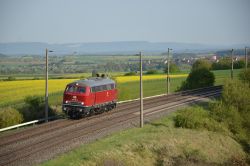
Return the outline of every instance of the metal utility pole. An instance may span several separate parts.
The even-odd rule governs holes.
[[[247,51],[248,47],[245,47],[245,66],[247,71],[247,60],[248,62]]]
[[[143,118],[143,87],[142,72],[142,52],[139,53],[140,57],[140,127],[143,128],[144,121]]]
[[[233,55],[234,49],[232,49],[231,52],[231,79],[233,79],[233,71],[234,67],[233,64],[234,66],[233,61]]]
[[[170,48],[168,48],[168,52],[167,65],[167,94],[171,93],[170,92],[170,79],[169,74],[170,70],[169,72],[170,66],[170,50],[173,50]]]
[[[48,122],[48,52],[54,52],[52,51],[51,51],[46,48],[46,74],[45,78],[46,76],[45,87],[45,122]]]

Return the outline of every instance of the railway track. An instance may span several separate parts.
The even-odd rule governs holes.
[[[0,136],[0,165],[31,165],[41,161],[47,157],[43,158],[40,156],[48,152],[55,151],[47,159],[52,157],[60,152],[63,147],[66,147],[75,142],[82,142],[78,140],[83,140],[82,143],[92,137],[95,138],[98,134],[105,135],[112,132],[112,128],[116,128],[131,123],[138,122],[139,116],[139,101],[133,101],[131,102],[119,104],[117,108],[113,111],[78,120],[70,120],[64,119],[36,126],[29,129]],[[221,86],[217,86],[215,87],[211,87],[189,91],[168,95],[145,99],[144,104],[144,114],[146,118],[161,112],[169,112],[171,109],[200,100],[220,95],[221,91]],[[35,160],[38,155],[41,159]],[[65,148],[65,152],[71,148]]]

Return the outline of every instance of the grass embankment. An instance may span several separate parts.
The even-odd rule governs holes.
[[[162,119],[148,124],[142,129],[136,128],[114,134],[90,144],[83,145],[75,150],[71,151],[43,164],[44,165],[134,165],[222,165],[247,165],[250,161],[249,148],[250,143],[249,102],[250,90],[249,86],[246,82],[234,81],[226,81],[223,90],[222,97],[218,100],[210,103],[201,107],[194,107],[186,108],[180,111]]]
[[[193,165],[191,164],[203,165],[230,164],[233,159],[240,159],[245,157],[245,154],[241,146],[229,136],[224,134],[203,130],[196,130],[177,128],[174,125],[174,114],[171,116],[162,118],[162,119],[149,124],[145,125],[143,129],[135,128],[120,132],[107,137],[90,144],[83,145],[80,147],[68,153],[62,155],[54,159],[43,164],[44,166],[57,165],[63,166],[70,165],[151,165]]]

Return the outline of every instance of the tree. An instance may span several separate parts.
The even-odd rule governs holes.
[[[179,72],[180,72],[179,66],[178,66],[174,63],[170,63],[169,70],[169,72],[174,73]],[[168,67],[167,64],[164,70],[165,74],[166,73],[168,72]]]
[[[191,89],[200,88],[202,87],[213,86],[215,81],[215,77],[213,73],[208,70],[204,68],[202,69],[198,69],[191,72],[187,78],[186,81],[183,82],[181,87],[180,90]]]
[[[208,60],[200,59],[196,61],[195,62],[192,66],[192,71],[195,70],[201,69],[205,69],[210,70],[212,65]]]
[[[152,69],[150,70],[149,70],[145,73],[148,74],[157,74],[159,72],[156,70]]]
[[[186,80],[187,81],[184,81],[179,89],[180,90],[192,89],[205,87],[209,86],[213,86],[215,81],[215,77],[213,73],[209,71],[211,67],[211,65],[208,61],[204,60],[198,60],[192,65],[192,69]]]

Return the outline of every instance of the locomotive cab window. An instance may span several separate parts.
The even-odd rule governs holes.
[[[70,85],[66,88],[66,92],[73,93],[85,93],[86,92],[86,88],[84,87],[79,87],[72,85]]]
[[[111,90],[111,87],[109,83],[108,85],[106,85],[107,90]]]
[[[77,87],[75,86],[69,85],[68,87],[67,85],[66,92],[70,92],[71,93],[76,91]]]
[[[81,93],[85,93],[86,92],[86,88],[84,87],[78,87],[78,88],[77,92]]]
[[[102,88],[103,92],[104,91],[108,90],[107,85],[103,85]]]

